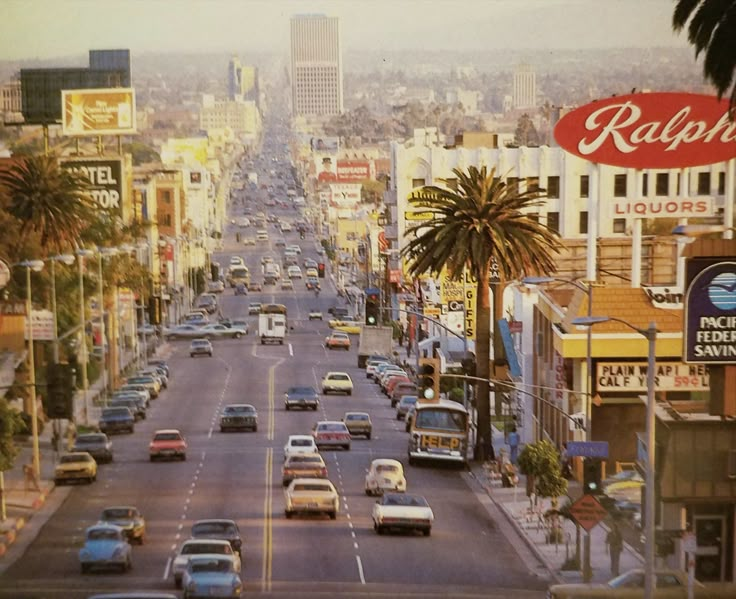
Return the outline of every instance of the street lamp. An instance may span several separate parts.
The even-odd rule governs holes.
[[[585,425],[586,440],[592,441],[592,427],[591,422],[593,377],[592,366],[592,332],[589,326],[587,332],[586,363],[587,374],[585,399],[586,397],[585,416],[586,420]],[[538,276],[538,277],[531,276],[529,277],[524,277],[521,282],[526,285],[540,285],[555,282],[567,283],[586,293],[588,306],[587,315],[589,319],[592,315],[592,298],[593,285],[591,281],[583,284],[575,280],[553,277]]]
[[[59,363],[59,348],[58,325],[56,298],[55,262],[60,262],[69,266],[74,263],[75,259],[74,255],[68,254],[64,254],[51,257],[49,260],[51,265],[52,302],[53,324],[54,335],[53,346],[53,359],[54,363]]]
[[[40,476],[40,466],[39,435],[37,417],[37,401],[34,352],[32,309],[31,272],[40,272],[44,267],[44,262],[41,260],[26,260],[15,265],[26,268],[26,311],[28,327],[28,349],[29,387],[31,395],[31,420],[32,442],[32,466],[34,475],[38,479]]]
[[[646,411],[646,461],[645,484],[645,548],[644,552],[645,562],[645,599],[653,599],[656,586],[656,579],[654,575],[655,549],[655,427],[655,380],[656,358],[656,343],[657,331],[655,322],[651,322],[646,330],[638,327],[622,319],[606,316],[590,316],[576,318],[571,321],[573,325],[585,326],[589,329],[596,324],[612,321],[619,322],[643,336],[648,342],[647,386]]]
[[[104,315],[104,283],[102,269],[103,258],[113,256],[117,254],[117,248],[109,248],[97,247],[98,263],[98,284],[100,320],[101,352],[102,377],[103,387],[103,397],[107,398],[107,367],[106,344],[106,337]]]

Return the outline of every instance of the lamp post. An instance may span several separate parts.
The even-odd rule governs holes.
[[[592,364],[592,332],[589,326],[587,332],[586,362],[587,378],[586,376],[585,411],[585,434],[587,442],[592,440],[592,420],[591,416],[592,408],[592,383],[593,379]],[[587,314],[588,318],[592,316],[592,294],[593,286],[590,280],[585,285],[575,280],[553,277],[548,277],[541,276],[537,277],[524,277],[521,282],[526,285],[540,285],[555,282],[560,282],[569,284],[586,293],[588,307]]]
[[[80,301],[80,323],[82,328],[81,335],[81,357],[80,361],[81,365],[83,400],[84,425],[89,425],[88,386],[89,387],[87,365],[88,357],[86,327],[84,287],[84,259],[94,255],[93,250],[83,249],[78,249],[76,252],[78,259],[79,289]]]
[[[98,247],[97,251],[98,259],[98,284],[100,319],[101,355],[103,390],[103,395],[106,402],[107,394],[107,366],[106,343],[106,337],[104,315],[104,281],[102,271],[103,258],[107,256],[114,256],[117,252],[117,248],[106,248]]]
[[[656,358],[656,343],[657,331],[655,322],[651,322],[646,330],[638,327],[622,319],[606,316],[591,316],[572,319],[572,324],[590,328],[596,324],[611,321],[619,322],[643,336],[648,342],[646,414],[646,461],[645,484],[645,548],[644,552],[645,562],[645,599],[653,599],[656,587],[656,579],[654,575],[655,555],[655,430],[656,423],[655,414],[655,380]]]
[[[37,417],[37,400],[35,370],[34,347],[33,334],[32,309],[31,271],[40,272],[44,266],[43,260],[27,260],[16,264],[26,269],[26,311],[28,327],[28,357],[29,379],[29,387],[31,395],[31,420],[32,442],[32,466],[34,475],[36,478],[40,477],[40,466],[39,435]]]

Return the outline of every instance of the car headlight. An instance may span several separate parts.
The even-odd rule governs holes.
[[[125,552],[124,548],[123,547],[119,547],[114,550],[114,551],[112,555],[113,558],[119,558],[123,556]]]

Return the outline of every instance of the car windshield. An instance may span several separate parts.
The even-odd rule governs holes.
[[[291,387],[287,392],[288,394],[301,395],[313,395],[317,392],[311,387]]]
[[[206,346],[210,343],[206,340],[195,340],[191,342],[193,346]]]
[[[183,546],[181,552],[182,555],[202,554],[231,554],[231,549],[229,544],[221,543],[205,543],[197,542],[195,543],[188,543]]]
[[[103,409],[102,416],[105,417],[122,416],[126,416],[130,414],[129,409],[125,407],[119,408],[107,408]]]
[[[405,406],[416,403],[417,401],[417,397],[415,396],[403,396],[400,403]]]
[[[357,421],[369,420],[368,419],[368,415],[366,414],[349,414],[346,416],[346,420]]]
[[[348,375],[334,374],[329,376],[330,381],[331,380],[344,381],[350,380],[349,379]]]
[[[424,497],[404,494],[384,494],[382,505],[390,505],[410,507],[428,507],[428,503]]]
[[[310,447],[313,445],[313,441],[310,439],[292,439],[289,444],[293,447]]]
[[[211,560],[194,560],[190,562],[191,572],[220,572],[225,573],[231,571],[232,567],[230,561],[226,560]]]
[[[443,410],[423,409],[416,412],[415,419],[415,426],[418,428],[426,428],[462,432],[466,430],[467,415],[461,412]]]
[[[96,444],[105,443],[106,437],[102,435],[96,434],[90,435],[81,435],[76,438],[75,444],[80,445]]]
[[[87,462],[88,460],[87,456],[82,454],[68,454],[70,455],[65,455],[61,457],[60,462],[63,463],[68,463]]]
[[[211,535],[232,536],[238,533],[237,532],[233,524],[222,522],[206,522],[195,524],[192,528],[192,536],[205,535]]]
[[[379,473],[384,473],[399,472],[399,468],[397,466],[393,465],[382,465],[384,464],[376,466],[376,472]]]
[[[157,433],[154,437],[154,441],[165,441],[180,440],[181,438],[180,434],[176,433]]]
[[[318,432],[345,432],[345,425],[342,423],[324,423],[319,425],[318,426]]]
[[[255,407],[248,405],[243,406],[228,406],[224,409],[225,414],[251,414],[256,412]]]
[[[96,529],[88,531],[87,535],[87,539],[92,541],[103,540],[117,540],[120,538],[119,534],[116,530],[106,529]]]
[[[127,508],[108,508],[103,511],[102,516],[102,520],[119,519],[134,518],[136,514],[133,509]]]

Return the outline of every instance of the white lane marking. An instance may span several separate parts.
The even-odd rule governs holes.
[[[359,555],[356,555],[356,558],[360,580],[362,584],[366,584],[366,581],[364,575],[362,563],[361,559]]]
[[[354,540],[356,537],[356,535],[354,531],[351,531],[351,535]]]
[[[183,524],[180,523],[178,526],[178,530],[181,531],[183,527]]]
[[[167,560],[167,561],[163,575],[162,580],[167,580],[169,576],[172,560],[170,556]]]
[[[294,354],[292,345],[290,342],[288,345],[289,353],[290,357],[293,357]]]

